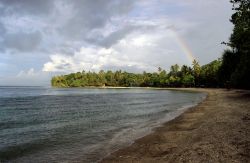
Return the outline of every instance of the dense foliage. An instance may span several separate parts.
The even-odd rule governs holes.
[[[223,57],[222,64],[219,74],[222,85],[229,85],[233,87],[240,88],[250,89],[250,0],[230,0],[233,5],[233,10],[236,12],[231,16],[231,21],[234,26],[233,31],[229,40],[229,43],[225,43],[232,49],[224,51]]]
[[[178,64],[171,66],[169,74],[168,72],[159,68],[158,72],[150,73],[146,72],[140,73],[130,73],[122,71],[114,71],[116,72],[108,71],[106,72],[102,70],[98,73],[92,72],[85,72],[85,71],[58,76],[53,77],[51,81],[52,86],[59,87],[75,87],[98,86],[110,86],[119,87],[117,86],[126,87],[191,87],[195,86],[214,87],[218,86],[218,80],[217,73],[219,68],[221,64],[221,61],[217,60],[201,67],[198,62],[194,61],[193,63],[193,67],[191,67],[184,65],[180,68]]]

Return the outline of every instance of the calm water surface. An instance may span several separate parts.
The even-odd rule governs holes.
[[[38,87],[0,87],[0,162],[96,162],[111,152],[132,143],[136,139],[150,132],[153,127],[159,126],[161,123],[173,118],[183,112],[186,107],[197,104],[205,97],[205,94],[188,92],[160,90],[138,89],[61,89]]]

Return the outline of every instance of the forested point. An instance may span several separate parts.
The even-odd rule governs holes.
[[[84,72],[86,71],[81,72],[73,73],[66,75],[56,76],[52,78],[52,86],[57,87],[75,87],[98,86],[129,87],[191,87],[198,86],[209,87],[213,87],[217,86],[218,82],[218,75],[217,77],[218,70],[221,65],[221,60],[216,60],[206,65],[200,66],[194,59],[192,67],[184,65],[181,67],[176,64],[171,66],[169,74],[168,72],[159,67],[158,72],[150,73],[146,72],[140,73],[130,73],[123,71],[114,71],[116,72],[108,71],[106,72],[102,70],[98,73],[92,72]]]
[[[146,72],[140,73],[131,73],[123,71],[101,71],[97,73],[93,72],[85,72],[85,71],[58,76],[53,77],[51,81],[52,86],[57,87],[79,87],[96,86],[133,87],[226,87],[250,89],[250,27],[250,0],[231,0],[234,12],[230,20],[234,26],[233,30],[228,42],[223,42],[228,48],[224,52],[221,59],[216,60],[208,64],[201,66],[199,64],[196,60],[193,61],[192,68],[186,65],[180,66],[176,64],[170,67],[170,71],[162,70],[159,66],[158,72],[150,73]]]

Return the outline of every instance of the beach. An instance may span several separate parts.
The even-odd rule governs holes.
[[[193,162],[249,162],[250,158],[250,95],[249,91],[239,90],[211,89],[191,89],[178,89],[182,90],[206,92],[208,94],[206,99],[195,107],[190,108],[181,115],[157,128],[150,134],[137,140],[131,145],[112,153],[99,162],[105,163],[112,162]]]

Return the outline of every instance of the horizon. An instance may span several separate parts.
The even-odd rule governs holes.
[[[157,71],[158,66],[166,70],[173,64],[186,65],[191,65],[191,60],[195,59],[202,65],[206,64],[216,59],[220,58],[226,46],[220,43],[229,39],[233,27],[229,20],[232,14],[232,7],[229,1],[225,0],[221,1],[212,0],[208,2],[191,0],[186,3],[180,0],[173,2],[169,0],[145,1],[131,1],[133,0],[121,1],[113,0],[102,2],[85,1],[47,0],[39,0],[32,2],[27,0],[21,1],[12,1],[0,0],[0,8],[1,12],[0,21],[0,86],[6,85],[13,86],[17,85],[24,86],[49,86],[51,77],[57,75],[71,73],[84,70],[97,72],[102,69],[106,71],[109,70],[120,70],[135,73],[144,71],[151,72]]]

